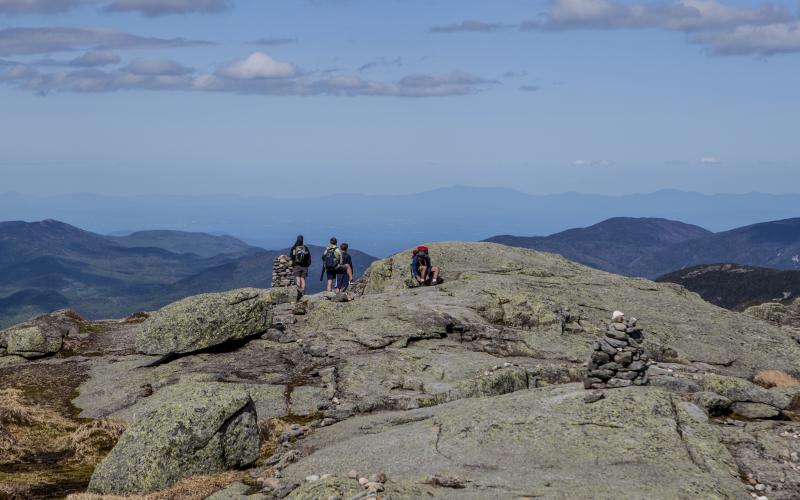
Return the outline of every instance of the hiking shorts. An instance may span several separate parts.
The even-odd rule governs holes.
[[[345,291],[348,289],[350,281],[348,276],[346,272],[343,272],[337,275],[337,279],[335,287],[341,291]]]
[[[336,282],[335,281],[337,278],[338,273],[336,270],[330,271],[326,270],[327,278],[328,280],[332,281]]]
[[[292,272],[292,276],[296,278],[307,278],[309,269],[308,267],[298,266],[294,266]]]

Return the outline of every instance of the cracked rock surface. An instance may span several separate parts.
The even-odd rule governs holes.
[[[383,472],[388,479],[372,495],[396,498],[750,498],[760,483],[768,498],[797,498],[800,470],[792,458],[799,441],[779,436],[797,424],[791,421],[800,409],[800,389],[765,389],[750,382],[758,370],[779,370],[800,376],[800,345],[784,330],[760,319],[717,308],[679,286],[617,276],[576,264],[554,255],[491,244],[442,243],[429,245],[434,264],[444,269],[444,285],[407,289],[409,252],[373,263],[351,301],[339,302],[314,294],[297,305],[286,301],[295,290],[243,290],[191,298],[154,313],[141,325],[104,323],[105,331],[45,361],[24,362],[44,369],[60,363],[78,364],[85,378],[75,381],[77,396],[73,401],[83,418],[119,417],[136,426],[193,391],[207,387],[248,396],[262,428],[275,428],[274,419],[307,427],[281,432],[275,449],[263,450],[250,479],[230,490],[233,495],[273,498],[366,498],[369,493],[347,471]],[[611,312],[619,309],[636,316],[646,335],[642,347],[655,364],[646,369],[650,384],[603,391],[605,396],[586,404],[582,382],[595,341],[605,336]]]

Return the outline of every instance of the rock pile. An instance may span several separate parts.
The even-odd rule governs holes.
[[[294,280],[292,276],[293,265],[290,257],[286,255],[280,255],[273,261],[272,286],[273,288],[284,287],[288,287],[294,284]]]
[[[613,322],[609,324],[605,337],[598,340],[595,344],[588,366],[587,376],[584,380],[584,388],[589,389],[598,389],[626,387],[632,385],[644,385],[648,383],[646,373],[649,359],[641,346],[643,339],[642,330],[636,326],[635,320],[629,323],[619,322]]]

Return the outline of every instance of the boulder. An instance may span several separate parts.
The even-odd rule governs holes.
[[[94,493],[123,495],[143,494],[163,489],[180,479],[193,475],[212,474],[252,464],[258,458],[260,444],[255,405],[245,390],[218,383],[188,384],[181,388],[179,397],[166,403],[136,421],[127,429],[111,452],[96,468],[91,479],[89,490]]]
[[[264,494],[258,493],[248,494],[255,489],[241,482],[236,482],[223,489],[207,497],[206,500],[267,500],[271,497]]]
[[[783,326],[800,327],[800,298],[796,298],[791,304],[774,303],[770,302],[747,308],[743,313],[749,316],[771,322]]]
[[[39,316],[31,320],[0,332],[0,348],[4,348],[7,355],[15,355],[30,359],[41,357],[57,353],[61,350],[64,338],[79,333],[81,320],[77,314],[68,310],[64,310],[53,313]]]
[[[781,412],[781,410],[773,406],[763,403],[741,402],[736,402],[731,405],[732,412],[743,417],[755,419],[770,418],[777,417]]]
[[[704,374],[702,382],[703,390],[713,392],[727,398],[735,403],[758,403],[771,406],[778,410],[778,413],[789,406],[791,402],[791,398],[786,394],[779,391],[765,389],[752,383],[747,380],[739,378],[712,374]],[[763,410],[758,413],[764,413]]]
[[[277,303],[286,303],[293,299],[291,288],[269,290],[249,289],[240,289],[222,293],[206,294],[190,297],[166,306],[149,317],[142,325],[136,337],[136,349],[143,354],[154,355],[169,355],[190,353],[229,342],[261,335],[269,329],[272,321],[272,306]]]

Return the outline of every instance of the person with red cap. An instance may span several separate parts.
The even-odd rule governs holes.
[[[418,246],[412,253],[411,271],[413,277],[419,286],[430,286],[442,283],[440,276],[440,268],[432,266],[428,247],[424,246]]]

